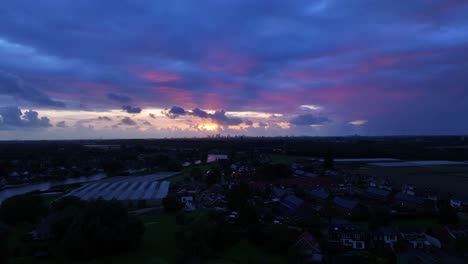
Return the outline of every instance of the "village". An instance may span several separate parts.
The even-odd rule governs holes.
[[[223,159],[218,160],[218,166],[197,177],[197,170],[192,174],[196,177],[172,185],[170,194],[180,199],[183,212],[206,209],[217,210],[225,213],[227,221],[234,225],[239,223],[243,213],[252,214],[263,228],[271,224],[285,227],[296,238],[290,240],[289,252],[298,263],[344,263],[353,260],[376,263],[430,263],[464,263],[468,241],[468,226],[467,222],[468,196],[454,195],[429,189],[421,189],[409,184],[397,185],[389,179],[348,173],[344,168],[356,166],[351,159],[345,164],[324,160],[299,159],[292,163],[274,164],[267,158],[260,155],[258,159],[245,162],[231,162],[225,154]],[[244,204],[236,208],[237,200],[243,200]],[[355,163],[363,163],[358,158]]]

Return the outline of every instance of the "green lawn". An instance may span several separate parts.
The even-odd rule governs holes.
[[[175,220],[175,216],[162,213],[158,214],[142,217],[146,228],[142,243],[140,247],[137,251],[124,254],[120,256],[106,257],[84,262],[71,262],[65,259],[57,257],[50,258],[40,261],[32,257],[14,259],[11,263],[33,263],[56,264],[65,264],[69,263],[86,264],[109,264],[140,263],[138,264],[153,263],[157,264],[162,263],[176,263],[177,261],[178,253],[176,248],[174,235],[177,228]],[[16,244],[19,238],[24,232],[25,228],[21,228],[14,235],[14,240]]]
[[[410,219],[405,219],[394,221],[390,224],[395,227],[401,227],[405,226],[416,227],[424,228],[425,229],[433,227],[438,225],[438,220],[435,218],[414,218]]]
[[[182,255],[176,247],[175,234],[178,229],[175,219],[175,215],[171,215],[164,213],[157,213],[152,215],[142,216],[142,219],[145,224],[146,230],[140,247],[137,251],[123,254],[119,256],[105,257],[88,261],[74,262],[69,261],[62,257],[51,257],[43,260],[39,260],[33,257],[19,258],[12,260],[12,264],[20,263],[23,264],[35,263],[54,264],[66,264],[70,263],[81,264],[113,264],[136,263],[141,264],[150,263],[154,264],[173,263],[177,263]],[[286,257],[272,255],[266,251],[247,240],[242,240],[229,249],[222,253],[221,257],[214,261],[210,261],[210,263],[263,263],[280,264],[288,262]],[[21,243],[20,238],[29,231],[30,227],[25,227],[19,228],[12,236],[14,243]],[[193,214],[201,214],[206,213],[203,211],[197,211]]]
[[[279,155],[271,155],[271,158],[273,163],[284,164],[289,164],[298,160],[310,160],[311,158],[312,157],[302,156],[295,156],[281,155],[277,154]]]
[[[288,263],[288,259],[286,257],[273,255],[258,247],[254,244],[248,240],[242,240],[226,251],[221,259],[214,263],[262,263],[277,264]]]
[[[181,170],[182,173],[181,174],[174,177],[169,178],[168,181],[174,182],[181,181],[187,179],[190,175],[192,169],[195,168],[200,168],[203,174],[204,173],[216,166],[216,163],[210,163],[212,164],[207,164],[193,165],[186,167]]]

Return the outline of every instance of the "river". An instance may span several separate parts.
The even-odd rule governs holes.
[[[4,200],[10,197],[17,195],[24,194],[29,192],[38,190],[43,191],[50,189],[51,187],[70,184],[81,183],[100,180],[106,177],[106,174],[100,173],[95,175],[89,176],[84,176],[73,178],[69,178],[64,180],[54,181],[50,181],[34,184],[30,184],[18,187],[13,187],[2,190],[0,190],[0,204]]]

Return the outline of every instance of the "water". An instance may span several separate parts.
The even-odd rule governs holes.
[[[89,176],[85,176],[74,178],[69,178],[64,180],[54,181],[50,181],[34,184],[26,185],[24,186],[5,189],[0,191],[0,204],[4,200],[10,197],[38,190],[43,191],[47,190],[55,186],[87,182],[100,180],[106,177],[106,174],[100,173],[95,175]]]

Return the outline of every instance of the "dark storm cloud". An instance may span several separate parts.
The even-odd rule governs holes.
[[[293,118],[289,121],[291,124],[300,126],[309,125],[322,125],[331,121],[330,119],[323,117],[318,117],[314,115],[310,114],[305,114],[303,115],[299,115]]]
[[[202,118],[208,118],[209,116],[210,115],[206,112],[198,108],[195,108],[194,110],[193,108],[192,115]]]
[[[253,124],[254,123],[250,120],[245,120],[244,123],[249,126],[252,126]]]
[[[141,106],[163,108],[174,105],[205,109],[225,109],[229,111],[259,111],[290,115],[295,114],[299,106],[310,104],[319,105],[336,116],[329,116],[335,120],[352,120],[365,118],[386,128],[409,125],[398,121],[403,109],[411,109],[423,117],[434,117],[430,126],[438,126],[435,117],[443,111],[448,115],[461,118],[468,109],[463,96],[468,79],[465,68],[468,55],[468,2],[455,0],[410,1],[405,0],[389,1],[361,0],[352,1],[310,0],[285,1],[281,0],[263,1],[240,0],[234,1],[121,1],[117,4],[110,1],[82,1],[60,0],[34,1],[18,0],[4,2],[0,17],[0,68],[19,76],[26,81],[27,86],[3,85],[0,75],[0,95],[8,95],[45,107],[62,107],[64,100],[71,109],[82,102],[94,109],[112,109],[116,102],[130,106],[130,97]],[[191,115],[231,124],[240,121],[226,119],[225,113],[210,114],[200,109],[193,109]],[[444,130],[463,132],[460,122],[445,123]],[[384,123],[382,117],[397,121]],[[72,48],[69,43],[80,43]]]
[[[176,118],[180,116],[186,115],[187,113],[183,108],[176,106],[174,106],[166,112],[166,116],[167,116],[172,119]]]
[[[243,122],[241,118],[231,117],[226,116],[226,112],[223,110],[216,111],[212,114],[198,108],[193,109],[192,111],[188,111],[181,107],[173,106],[172,108],[165,112],[165,115],[172,119],[181,116],[193,116],[201,118],[208,118],[218,124],[223,125],[230,126],[239,125]]]
[[[9,73],[4,72],[0,70],[0,95],[4,95],[11,96],[33,103],[39,106],[58,107],[65,107],[65,103],[53,100],[46,94],[30,86],[26,85],[24,81],[17,76]]]
[[[231,117],[227,117],[224,110],[220,110],[222,111],[216,111],[214,114],[210,115],[210,118],[214,120],[217,123],[223,125],[239,125],[242,123],[242,119],[238,118]]]
[[[126,118],[121,119],[121,123],[120,124],[131,126],[134,126],[138,124],[132,119],[128,117],[124,117]]]
[[[108,99],[116,101],[122,103],[130,103],[132,101],[130,97],[124,95],[120,95],[111,93],[108,93],[107,96]]]
[[[133,107],[130,105],[124,105],[123,107],[122,105],[122,110],[126,111],[127,113],[136,114],[141,113],[142,109],[139,107]]]
[[[44,128],[52,126],[48,117],[39,117],[38,112],[32,110],[28,110],[23,113],[18,107],[4,107],[0,109],[0,129],[6,129],[29,128]]]
[[[149,113],[149,116],[154,119],[157,117],[152,113]]]

